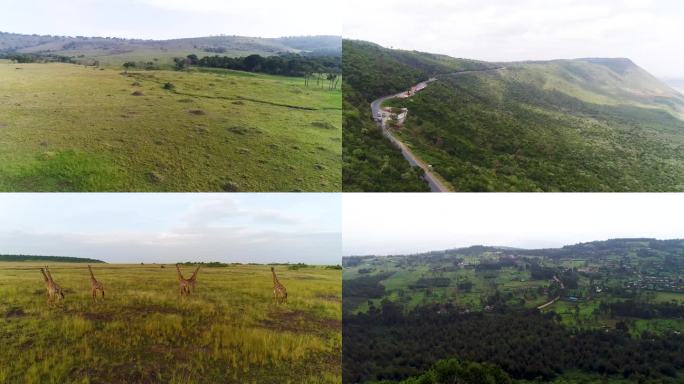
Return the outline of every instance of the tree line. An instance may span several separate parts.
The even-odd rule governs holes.
[[[293,54],[266,57],[256,54],[244,57],[212,56],[207,56],[200,58],[196,54],[192,54],[183,59],[175,59],[176,69],[182,69],[188,66],[194,66],[216,68],[222,68],[241,71],[263,73],[275,75],[297,77],[304,77],[306,86],[314,80],[318,86],[327,82],[329,89],[337,89],[341,76],[341,59],[336,56],[304,56]]]
[[[103,261],[95,259],[87,258],[70,257],[62,256],[47,256],[25,255],[0,255],[0,261],[6,262],[29,261],[61,262],[80,263],[104,263]]]

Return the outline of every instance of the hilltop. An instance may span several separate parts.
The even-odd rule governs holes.
[[[432,54],[391,50],[368,43],[344,40],[343,68],[345,72],[344,161],[344,190],[395,190],[401,179],[386,172],[387,159],[394,159],[400,174],[409,169],[397,150],[388,143],[378,145],[383,137],[375,132],[367,104],[370,100],[404,89],[432,75],[439,79],[411,99],[387,101],[386,106],[410,109],[405,125],[392,132],[457,191],[684,191],[684,96],[626,58],[587,58],[538,62],[488,63],[438,56],[437,65]],[[376,61],[389,63],[392,69],[380,67],[372,72],[366,69]],[[364,77],[347,75],[348,69],[370,73]],[[419,180],[407,189],[426,190]],[[373,87],[367,86],[368,78],[373,78]],[[385,57],[404,59],[388,62]]]

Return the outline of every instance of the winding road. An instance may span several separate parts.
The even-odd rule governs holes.
[[[424,179],[429,185],[431,192],[450,192],[452,189],[438,178],[427,164],[421,160],[402,142],[393,135],[389,128],[386,127],[385,119],[379,118],[382,104],[386,101],[391,99],[403,97],[407,92],[401,92],[399,93],[382,97],[373,101],[371,105],[372,116],[378,124],[382,131],[384,136],[388,138],[394,145],[400,149],[403,156],[409,163],[413,167],[420,167],[424,172]],[[414,85],[417,88],[423,88],[436,79],[431,79]]]
[[[377,122],[383,133],[392,143],[400,149],[403,156],[409,163],[413,167],[420,167],[424,172],[424,179],[429,185],[431,192],[451,192],[452,188],[438,177],[432,170],[430,166],[418,158],[411,150],[408,146],[395,137],[385,124],[386,120],[379,117],[383,102],[391,99],[405,97],[406,92],[401,92],[396,94],[385,96],[375,100],[370,104],[373,119]],[[503,70],[507,67],[496,67],[479,70],[471,70],[455,72],[447,75],[452,75],[456,76],[471,73]],[[435,77],[428,80],[418,83],[414,87],[422,90],[432,82],[437,80]]]

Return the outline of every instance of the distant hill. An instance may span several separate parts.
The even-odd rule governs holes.
[[[20,262],[24,261],[35,262],[39,261],[52,262],[84,263],[104,263],[104,261],[99,260],[95,259],[85,258],[72,257],[58,256],[47,256],[25,255],[0,255],[0,262]]]
[[[189,54],[195,54],[199,56],[213,55],[244,56],[251,54],[258,54],[265,56],[287,53],[312,54],[341,54],[341,36],[309,36],[270,38],[235,36],[216,36],[162,40],[127,39],[107,37],[61,36],[28,35],[0,32],[0,53],[51,54],[98,60],[104,64],[119,64],[129,60],[151,61],[155,59],[165,62],[174,57],[183,57]]]
[[[625,255],[631,253],[649,253],[656,256],[665,256],[669,255],[684,258],[684,239],[673,239],[661,240],[650,238],[619,238],[613,239],[587,242],[569,245],[557,248],[527,249],[497,246],[488,246],[478,245],[461,248],[456,248],[404,255],[392,255],[393,258],[403,258],[428,262],[435,261],[442,262],[446,259],[466,256],[468,257],[488,255],[495,255],[499,257],[516,256],[540,256],[558,259],[583,257],[596,258],[612,255]],[[357,264],[359,260],[371,259],[379,256],[366,255],[362,256],[343,256],[343,266],[346,267]]]
[[[424,182],[408,177],[408,165],[397,150],[375,131],[367,104],[370,99],[391,94],[433,74],[439,79],[422,92],[408,100],[393,100],[387,105],[409,109],[407,122],[395,134],[457,191],[684,191],[684,96],[626,58],[588,58],[540,62],[486,63],[413,52],[389,50],[370,43],[344,41],[345,100],[344,141],[344,190],[394,191],[400,185],[406,190],[425,190]],[[461,73],[478,68],[501,67],[502,69]]]

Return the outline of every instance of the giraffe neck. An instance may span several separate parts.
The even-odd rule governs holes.
[[[88,266],[88,267],[91,277],[92,280],[96,280],[95,279],[94,275],[90,266]]]
[[[190,278],[190,280],[194,280],[195,279],[198,272],[200,268],[200,266],[198,266]]]
[[[45,271],[46,271],[49,282],[52,283],[54,282],[50,272],[49,269],[46,268]]]
[[[279,283],[279,282],[276,275],[275,271],[272,271],[274,285],[278,285]]]
[[[43,276],[45,282],[49,282],[49,280],[45,273],[45,271],[41,268],[40,270]]]
[[[179,279],[180,280],[184,280],[184,279],[180,270],[179,266],[177,264],[176,266],[177,272]]]

